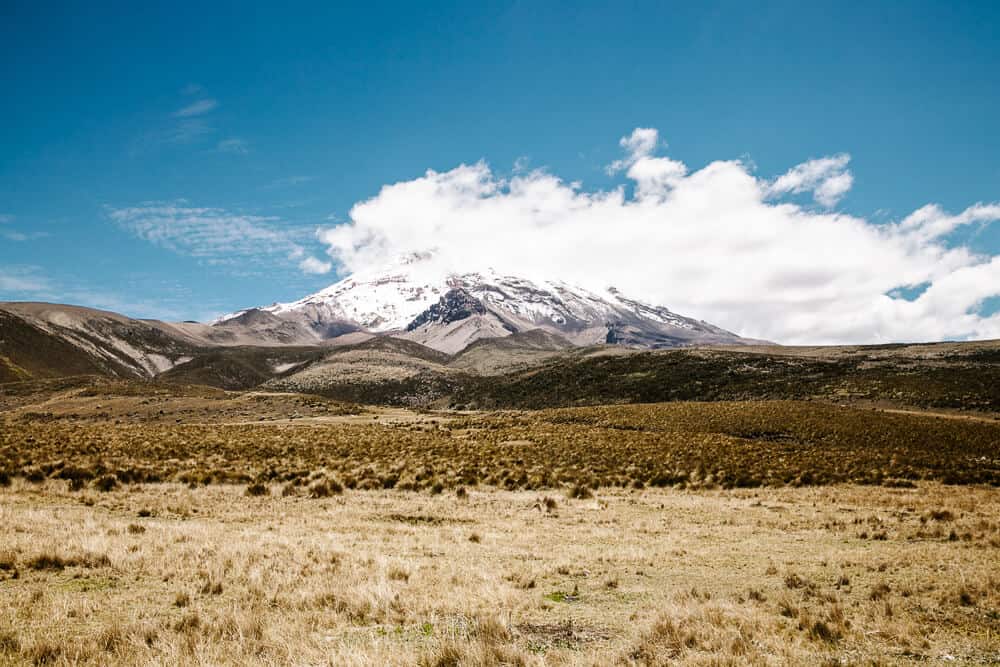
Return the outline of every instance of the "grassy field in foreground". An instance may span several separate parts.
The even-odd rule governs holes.
[[[69,492],[68,481],[14,482],[0,491],[0,664],[580,665],[746,664],[849,665],[924,663],[994,664],[1000,656],[1000,490],[986,487],[952,487],[923,481],[914,488],[843,486],[736,490],[607,489],[586,500],[529,491],[481,490],[418,495],[385,490],[350,491],[324,498],[272,494],[248,497],[241,485],[130,484],[108,492]]]

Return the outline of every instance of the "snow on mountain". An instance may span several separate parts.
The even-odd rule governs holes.
[[[298,301],[243,311],[221,318],[215,324],[224,326],[251,313],[265,313],[308,329],[319,339],[328,339],[354,331],[392,334],[453,354],[480,338],[499,337],[539,328],[561,336],[578,345],[613,343],[649,348],[671,347],[703,343],[738,343],[744,340],[731,332],[622,295],[612,287],[599,294],[558,280],[532,280],[491,270],[462,273],[440,271],[421,258],[412,258],[386,270],[357,273]]]

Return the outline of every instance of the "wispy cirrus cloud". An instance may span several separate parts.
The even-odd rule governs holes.
[[[278,178],[272,181],[265,186],[266,189],[274,189],[292,187],[304,184],[313,180],[313,176],[303,175],[293,175],[290,176]]]
[[[166,118],[162,117],[158,127],[151,128],[137,137],[130,146],[130,153],[139,154],[160,147],[193,144],[204,139],[215,131],[215,127],[211,124],[206,116],[218,107],[219,103],[216,99],[202,95],[204,91],[202,87],[196,84],[191,84],[180,91],[185,95],[201,95],[200,99],[186,104],[172,112]],[[223,140],[217,148],[222,151],[227,148],[232,152],[240,152],[240,144],[225,144]]]
[[[210,265],[239,267],[252,259],[279,258],[283,261],[298,261],[298,266],[304,273],[326,273],[318,270],[324,264],[307,254],[303,244],[314,238],[314,230],[310,227],[287,224],[278,217],[238,213],[219,208],[189,206],[185,201],[173,202],[146,202],[136,206],[106,209],[109,218],[119,226],[141,239],[172,251],[197,258]]]
[[[0,238],[8,241],[17,242],[24,242],[49,237],[50,233],[39,231],[22,231],[8,226],[15,221],[15,216],[8,214],[0,214],[0,225],[5,225],[0,230]]]
[[[219,141],[216,146],[217,151],[225,153],[228,153],[240,155],[245,155],[249,153],[249,147],[248,142],[240,138],[233,137]]]
[[[134,317],[145,317],[176,321],[184,317],[190,306],[190,295],[168,285],[160,285],[156,291],[160,298],[150,301],[137,300],[125,297],[111,289],[85,284],[86,280],[78,277],[58,279],[50,277],[44,268],[33,265],[0,266],[0,301],[41,301],[55,303],[65,303],[121,313]],[[213,315],[206,313],[202,321],[212,320]]]
[[[172,114],[175,118],[184,118],[200,116],[210,112],[218,107],[218,101],[211,98],[206,98],[194,102],[179,109]]]
[[[34,297],[48,292],[51,288],[51,284],[48,278],[43,275],[41,267],[33,266],[9,266],[0,268],[0,300],[22,299],[28,297]]]
[[[0,237],[13,242],[25,242],[49,237],[51,235],[46,232],[24,232],[16,230],[0,230]]]

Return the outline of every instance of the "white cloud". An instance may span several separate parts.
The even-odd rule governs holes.
[[[853,184],[846,154],[806,161],[773,180],[757,177],[744,161],[716,161],[692,172],[681,162],[655,155],[661,144],[656,130],[641,127],[620,142],[627,155],[610,167],[633,183],[633,195],[623,187],[591,192],[539,170],[502,178],[481,162],[383,187],[375,197],[352,207],[348,222],[319,232],[331,255],[351,272],[391,262],[403,254],[433,250],[440,270],[472,270],[487,267],[539,277],[560,278],[597,289],[613,284],[628,293],[748,335],[788,343],[820,343],[1000,337],[1000,314],[986,316],[975,312],[983,299],[1000,294],[1000,258],[974,254],[968,247],[945,243],[945,235],[961,226],[1000,220],[1000,204],[978,204],[952,215],[931,204],[901,220],[878,224],[833,210],[812,210],[781,199],[781,195],[810,192],[821,206],[832,208]],[[926,283],[931,285],[913,301],[887,296],[893,289]]]
[[[323,261],[311,256],[304,258],[299,264],[299,269],[305,273],[320,275],[329,273],[333,267],[331,262]]]
[[[810,160],[791,169],[771,183],[767,191],[769,196],[778,196],[789,193],[812,192],[816,202],[828,208],[834,207],[853,185],[853,175],[846,169],[851,157],[847,153],[834,156]]]
[[[174,112],[172,115],[176,117],[183,118],[193,117],[203,115],[215,109],[218,105],[217,99],[205,98],[192,103]]]

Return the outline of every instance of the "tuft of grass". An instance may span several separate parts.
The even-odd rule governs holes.
[[[9,630],[0,631],[0,655],[4,654],[9,655],[17,654],[21,649],[21,644],[17,634]]]
[[[873,601],[878,601],[887,597],[891,592],[891,587],[887,582],[882,581],[873,586],[869,593],[869,599]]]
[[[265,496],[270,494],[270,488],[265,484],[258,481],[247,486],[245,491],[245,495],[254,497],[261,496]]]
[[[102,492],[109,492],[115,489],[119,486],[119,481],[116,475],[111,474],[107,474],[94,479],[91,486]]]
[[[309,486],[309,498],[323,498],[341,494],[343,491],[343,486],[335,478],[323,477]]]
[[[56,664],[63,655],[63,650],[62,646],[54,642],[46,640],[38,640],[22,650],[22,655],[33,665],[40,666]]]

